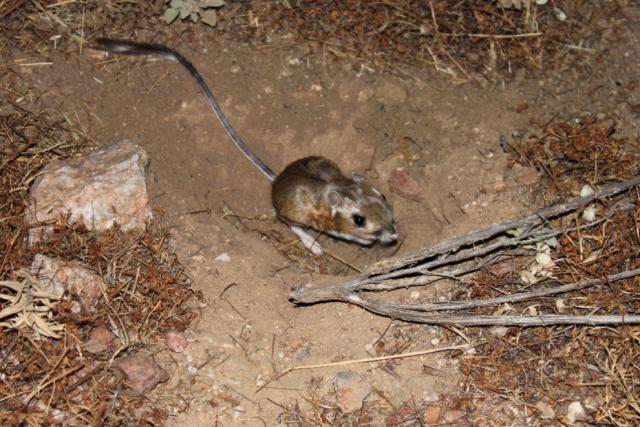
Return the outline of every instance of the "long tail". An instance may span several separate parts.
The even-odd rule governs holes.
[[[111,39],[103,38],[97,38],[92,48],[116,54],[131,55],[154,55],[177,61],[191,74],[206,97],[208,102],[224,129],[237,147],[272,183],[277,175],[260,159],[254,154],[237,133],[228,120],[205,81],[194,65],[179,53],[163,45]]]

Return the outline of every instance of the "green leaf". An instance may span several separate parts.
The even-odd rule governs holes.
[[[184,20],[186,18],[191,14],[190,8],[180,9],[180,18]]]
[[[203,23],[204,23],[212,27],[215,27],[217,23],[217,14],[215,9],[208,9],[203,12],[201,18]]]
[[[193,23],[197,23],[199,18],[199,16],[197,12],[193,12],[190,14],[190,18]]]
[[[185,1],[183,0],[171,0],[170,3],[170,7],[174,9],[183,9],[185,6]]]
[[[224,6],[226,1],[222,0],[201,0],[199,3],[200,7],[205,8],[219,8]],[[204,22],[204,17],[203,20]],[[213,26],[216,24],[212,25]]]
[[[171,24],[178,16],[180,12],[176,9],[171,8],[167,8],[164,13],[164,17],[163,18],[167,24]]]
[[[517,237],[521,235],[525,230],[524,226],[520,228],[512,229],[511,230],[507,230],[506,233],[515,237]]]

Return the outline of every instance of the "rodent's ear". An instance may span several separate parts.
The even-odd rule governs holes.
[[[333,210],[340,207],[344,204],[344,196],[340,192],[337,186],[331,185],[326,187],[323,193],[324,198],[328,206]]]
[[[359,183],[363,182],[367,182],[369,180],[363,175],[359,174],[355,172],[353,172],[351,176],[351,178],[354,182]]]

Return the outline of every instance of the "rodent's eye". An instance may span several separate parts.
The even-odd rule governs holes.
[[[351,218],[353,223],[358,227],[364,227],[366,223],[366,218],[363,216],[357,214],[353,214]]]

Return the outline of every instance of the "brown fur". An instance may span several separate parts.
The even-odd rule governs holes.
[[[322,157],[308,157],[295,161],[288,166],[275,179],[272,186],[272,201],[279,218],[291,225],[297,225],[327,232],[342,238],[356,242],[370,244],[386,236],[387,242],[392,241],[390,236],[395,236],[395,228],[391,208],[383,197],[364,178],[352,179],[345,177],[335,163]],[[366,226],[357,227],[353,222],[352,215],[359,215],[366,218]]]

